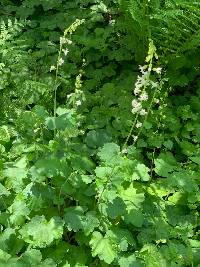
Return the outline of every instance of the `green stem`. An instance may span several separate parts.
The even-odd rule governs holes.
[[[58,88],[57,82],[58,78],[59,64],[61,57],[62,48],[62,44],[60,43],[59,53],[58,55],[56,67],[56,74],[55,78],[54,91],[54,120],[56,117],[57,101],[57,86]],[[54,139],[56,135],[56,129],[54,124]]]
[[[135,125],[138,117],[139,115],[139,113],[137,113],[135,118],[133,122],[129,133],[123,146],[123,148],[125,148],[130,138],[133,131]]]

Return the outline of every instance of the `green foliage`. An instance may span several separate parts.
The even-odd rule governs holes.
[[[181,0],[175,1],[171,0],[167,1],[153,0],[150,1],[146,0],[143,1],[139,0],[118,0],[121,7],[125,12],[129,14],[134,21],[134,30],[138,37],[143,43],[143,47],[147,44],[148,38],[152,38],[158,48],[169,56],[169,54],[182,54],[186,51],[198,48],[200,35],[199,34],[200,29],[199,26],[200,25],[199,20],[200,6],[198,2],[190,0],[190,1]]]
[[[199,43],[199,3],[194,1],[125,0],[113,1],[101,0],[51,1],[20,1],[2,0],[0,6],[1,25],[0,30],[0,89],[1,99],[0,148],[0,267],[38,267],[133,266],[139,267],[146,266],[196,266],[200,264],[199,219],[200,123],[200,96],[199,71],[200,61],[198,49]],[[145,108],[151,107],[141,129],[134,126],[126,147],[124,145],[134,120],[134,116],[131,112],[131,101],[137,97],[133,95],[133,85],[139,75],[138,64],[142,64],[148,53],[149,37],[151,48],[157,47],[158,57],[150,58],[152,68],[157,65],[162,67],[162,83],[156,96],[151,88]],[[160,81],[154,70],[150,75],[151,81],[155,83]],[[138,140],[134,143],[134,137],[140,132]]]

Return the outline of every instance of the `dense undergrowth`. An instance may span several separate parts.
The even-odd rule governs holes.
[[[121,0],[117,1],[83,0],[68,1],[60,0],[48,0],[44,1],[28,0],[18,1],[2,0],[0,6],[1,27],[0,38],[0,154],[0,267],[74,267],[94,266],[149,267],[200,266],[200,222],[199,218],[200,152],[200,61],[199,46],[200,4],[194,1],[174,0]]]

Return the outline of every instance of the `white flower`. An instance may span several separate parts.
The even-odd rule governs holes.
[[[132,113],[134,114],[138,112],[142,107],[141,103],[136,100],[134,100],[132,101],[132,105],[133,109],[132,107]]]
[[[56,67],[52,65],[50,68],[50,72],[56,69]]]
[[[132,108],[131,112],[134,114],[135,114],[139,111],[137,109],[133,108]]]
[[[134,99],[133,101],[132,99],[132,106],[133,108],[137,108],[140,109],[141,107],[141,103]]]
[[[156,73],[161,74],[161,72],[162,68],[160,67],[156,68],[153,68],[153,69]]]
[[[137,141],[138,137],[139,136],[136,136],[132,135],[134,142]]]
[[[140,92],[141,91],[139,87],[136,87],[134,90],[134,95],[138,95]]]
[[[146,110],[145,109],[141,109],[139,113],[142,117],[143,116],[147,114]]]
[[[155,82],[151,81],[151,85],[153,89],[154,88],[158,87],[158,82]]]
[[[66,39],[66,43],[70,45],[71,43],[72,45],[72,41],[68,39]]]
[[[142,125],[142,123],[141,122],[137,122],[136,124],[136,128],[140,128]]]
[[[60,43],[61,45],[66,43],[66,38],[64,37],[60,37]]]
[[[63,51],[65,56],[69,53],[69,51],[67,48],[62,50]]]
[[[60,66],[63,65],[64,61],[61,57],[58,61],[58,65]]]
[[[80,106],[81,105],[81,101],[79,100],[76,101],[76,106]]]
[[[140,89],[142,86],[142,84],[137,81],[135,84],[134,94],[137,95],[140,93],[141,89]]]
[[[148,94],[145,92],[144,92],[140,95],[139,99],[140,101],[144,101],[148,100]]]
[[[67,95],[67,99],[69,99],[72,95],[73,97],[73,93]]]
[[[128,151],[125,147],[122,151],[123,154],[127,154],[128,152]]]
[[[147,65],[141,66],[140,64],[139,67],[140,71],[143,75],[145,72],[146,67],[147,69]]]
[[[141,84],[143,82],[144,78],[143,79],[144,76],[143,74],[143,76],[139,76],[138,75],[136,84]]]

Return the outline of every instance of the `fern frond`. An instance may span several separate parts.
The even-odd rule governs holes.
[[[200,2],[191,0],[165,0],[167,1],[157,0],[146,1],[144,0],[119,0],[120,5],[122,6],[124,10],[130,14],[133,20],[133,24],[138,26],[135,26],[136,34],[143,36],[143,39],[147,40],[150,36],[158,48],[165,52],[180,54],[188,50],[197,48],[200,44]],[[144,38],[144,34],[146,35]]]
[[[26,24],[26,22],[24,21],[20,21],[16,19],[14,20],[8,19],[6,23],[4,20],[1,20],[0,25],[0,45],[2,45],[7,41],[14,38],[17,34],[18,35]]]

